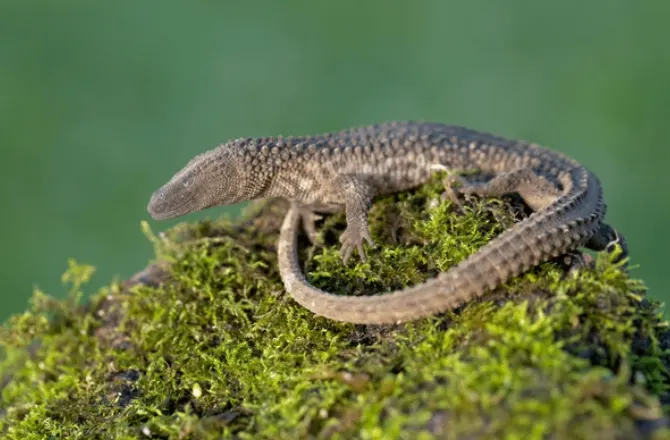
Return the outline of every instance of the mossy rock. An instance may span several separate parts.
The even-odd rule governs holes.
[[[94,268],[73,261],[63,280],[71,285],[71,295],[61,302],[36,291],[31,310],[10,319],[0,334],[3,347],[0,368],[0,436],[9,439],[336,439],[426,439],[430,438],[587,439],[670,438],[667,426],[669,332],[659,304],[647,298],[643,283],[630,277],[613,256],[598,255],[592,264],[574,265],[583,260],[578,253],[548,263],[455,310],[398,326],[366,326],[341,323],[314,316],[285,294],[277,271],[276,240],[286,205],[280,202],[255,203],[242,218],[179,226],[156,237],[144,226],[157,251],[156,261],[129,281],[113,283],[81,303],[82,289]],[[527,213],[517,200],[471,199],[460,209],[440,199],[440,183],[436,180],[416,190],[376,200],[370,219],[376,247],[367,249],[367,262],[354,261],[342,266],[336,242],[343,225],[343,215],[328,216],[320,225],[322,246],[310,247],[303,237],[301,258],[313,284],[341,294],[373,294],[417,283],[459,262]]]

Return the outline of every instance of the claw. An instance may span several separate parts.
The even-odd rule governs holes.
[[[472,191],[468,191],[469,185],[462,176],[459,175],[457,171],[448,168],[440,164],[431,164],[431,169],[439,171],[443,171],[447,172],[447,176],[442,181],[445,189],[441,196],[441,200],[448,200],[459,208],[463,209],[463,203],[458,195],[468,194]],[[459,184],[460,188],[457,190],[453,188],[455,183]]]
[[[340,237],[340,241],[342,244],[340,252],[344,264],[346,264],[350,258],[354,250],[357,250],[362,262],[366,262],[366,254],[363,245],[364,240],[372,247],[374,247],[374,243],[367,228],[363,230],[358,230],[354,232],[354,229],[348,227]]]
[[[343,245],[340,251],[343,262],[346,265],[353,251],[353,247],[347,245]]]

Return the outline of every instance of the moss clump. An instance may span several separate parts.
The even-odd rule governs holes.
[[[658,304],[645,298],[644,287],[626,274],[609,256],[598,256],[594,265],[568,271],[564,260],[548,263],[455,311],[397,326],[364,326],[339,323],[313,316],[284,294],[276,269],[275,243],[285,206],[280,203],[257,204],[240,220],[181,225],[156,238],[147,230],[157,249],[157,261],[131,279],[103,289],[81,305],[79,299],[93,268],[73,262],[63,278],[72,286],[69,298],[59,302],[37,291],[30,311],[10,319],[0,335],[4,349],[0,366],[0,433],[7,439],[69,438],[251,439],[342,438],[392,439],[455,438],[669,438],[663,405],[668,399],[668,331]],[[518,203],[495,200],[469,200],[462,211],[439,199],[440,185],[436,180],[415,191],[378,199],[370,216],[377,249],[368,249],[368,263],[340,264],[336,239],[343,224],[342,216],[330,216],[321,224],[323,247],[304,247],[303,260],[314,285],[339,293],[371,294],[421,281],[462,260],[524,214]]]

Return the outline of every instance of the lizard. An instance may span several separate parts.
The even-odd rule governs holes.
[[[277,249],[280,276],[287,292],[295,301],[315,314],[334,320],[362,324],[396,324],[444,312],[482,295],[536,265],[582,247],[597,251],[612,251],[614,242],[621,247],[620,260],[628,254],[624,237],[604,221],[606,206],[602,187],[596,175],[575,160],[557,151],[527,141],[513,140],[455,125],[417,121],[392,121],[322,134],[301,136],[247,137],[230,140],[193,158],[165,184],[153,193],[146,209],[155,220],[169,219],[215,206],[232,204],[262,198],[282,198],[289,201],[290,207],[282,224]],[[316,242],[318,213],[345,212],[346,228],[340,237],[342,262],[346,265],[354,250],[365,260],[364,243],[375,246],[369,232],[367,215],[374,197],[417,187],[430,179],[436,169],[452,171],[445,181],[445,196],[455,200],[460,195],[497,196],[514,193],[519,195],[532,211],[530,215],[502,233],[459,264],[422,283],[400,290],[369,296],[334,295],[310,285],[301,270],[297,250],[298,231],[301,225],[310,241]],[[493,175],[487,182],[473,183],[459,175],[471,171]],[[457,189],[453,188],[454,181],[461,183]]]

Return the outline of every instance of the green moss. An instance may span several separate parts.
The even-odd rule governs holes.
[[[243,219],[181,225],[157,237],[144,227],[156,247],[157,261],[128,282],[112,284],[81,304],[82,288],[94,269],[72,262],[63,279],[72,286],[69,298],[60,302],[36,291],[31,310],[10,319],[0,334],[4,349],[0,366],[0,431],[7,439],[184,438],[202,439],[227,437],[244,439],[347,438],[557,438],[670,438],[663,428],[667,416],[660,402],[668,402],[668,331],[658,304],[646,298],[643,283],[630,278],[609,256],[598,255],[595,266],[567,272],[565,260],[547,263],[455,311],[397,326],[357,326],[315,317],[285,295],[276,268],[275,242],[285,206],[280,203],[255,204]],[[341,215],[327,217],[321,226],[323,246],[303,246],[303,258],[312,283],[338,293],[370,295],[421,281],[463,260],[525,213],[517,201],[471,200],[461,209],[439,199],[440,183],[436,180],[420,189],[379,199],[371,212],[371,229],[378,246],[367,249],[368,261],[341,265],[336,241],[344,223]]]

